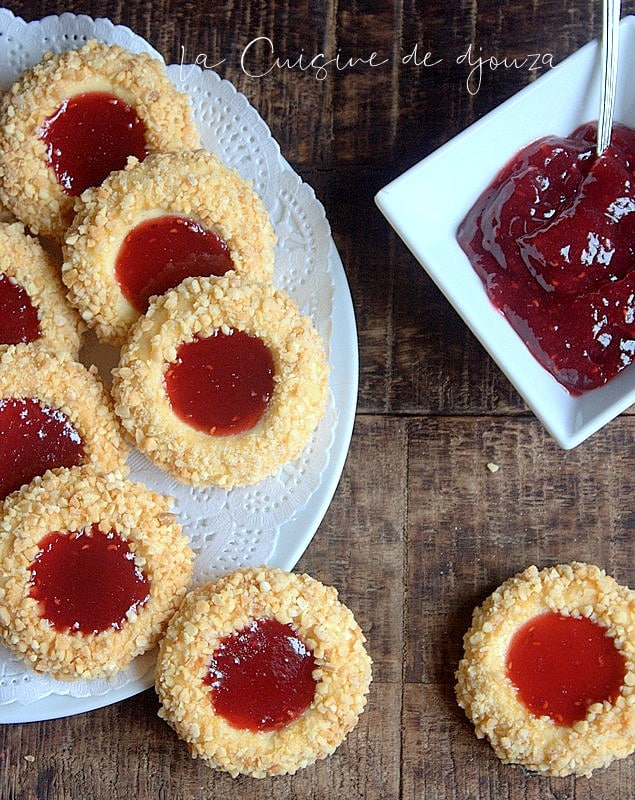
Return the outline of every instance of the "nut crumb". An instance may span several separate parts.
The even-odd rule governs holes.
[[[486,466],[487,466],[487,468],[491,473],[495,473],[499,471],[500,467],[499,465],[493,462],[488,462]]]
[[[24,756],[24,760],[30,763],[33,763],[35,760],[35,756],[31,754],[28,754]]]

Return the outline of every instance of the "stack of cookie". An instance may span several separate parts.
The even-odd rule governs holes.
[[[31,666],[65,680],[111,676],[162,639],[190,584],[193,554],[167,499],[128,478],[126,459],[131,444],[184,484],[229,488],[256,483],[300,455],[326,408],[329,373],[323,341],[292,299],[272,284],[276,238],[265,207],[248,182],[201,146],[187,98],[175,89],[158,59],[92,41],[77,50],[49,55],[22,76],[0,100],[0,205],[13,220],[0,222],[0,408],[0,502],[0,639]],[[190,596],[163,649],[157,680],[168,720],[213,767],[256,775],[289,772],[333,751],[358,720],[370,680],[370,664],[359,627],[331,591],[309,578],[263,570],[233,575]],[[291,637],[302,675],[299,701],[281,712],[276,696],[265,716],[277,719],[260,755],[231,754],[231,741],[253,725],[221,709],[210,671],[223,650],[250,638],[252,631],[269,638],[273,653]],[[109,391],[95,368],[79,362],[82,334],[89,328],[101,343],[120,348]],[[223,621],[207,643],[197,643],[200,666],[183,679],[179,664],[194,624],[207,632]],[[181,721],[211,717],[225,732],[225,744],[211,744]],[[238,661],[250,671],[249,643]],[[243,612],[236,620],[229,613],[242,597]],[[277,740],[293,743],[288,756]],[[184,703],[191,695],[199,708]]]

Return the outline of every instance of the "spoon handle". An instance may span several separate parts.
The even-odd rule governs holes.
[[[599,157],[609,145],[611,138],[617,81],[619,40],[620,0],[603,0],[602,34],[601,47],[601,74],[600,107],[598,119],[597,141],[596,152]]]

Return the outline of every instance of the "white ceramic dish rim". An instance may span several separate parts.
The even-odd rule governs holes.
[[[596,118],[599,99],[599,45],[592,41],[539,78],[379,191],[375,199],[379,208],[411,251],[559,445],[565,449],[574,448],[635,402],[635,367],[627,368],[605,386],[579,396],[572,396],[537,362],[500,312],[491,304],[479,279],[456,240],[456,229],[480,193],[518,150],[535,139],[548,134],[568,135],[580,124]],[[629,70],[624,65],[635,63],[635,16],[623,18],[620,28],[620,70],[615,120],[635,127],[635,99],[628,85]],[[460,193],[455,188],[460,177]]]

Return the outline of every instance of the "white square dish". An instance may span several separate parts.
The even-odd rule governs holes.
[[[379,191],[375,199],[382,213],[559,445],[566,449],[575,447],[635,402],[635,364],[626,368],[606,385],[577,396],[571,394],[537,362],[502,314],[493,306],[478,276],[456,239],[457,228],[480,194],[518,151],[539,137],[551,134],[567,136],[582,123],[597,119],[599,102],[599,44],[592,41]],[[635,61],[635,16],[621,20],[618,87],[614,120],[635,128],[635,96],[629,83]]]

